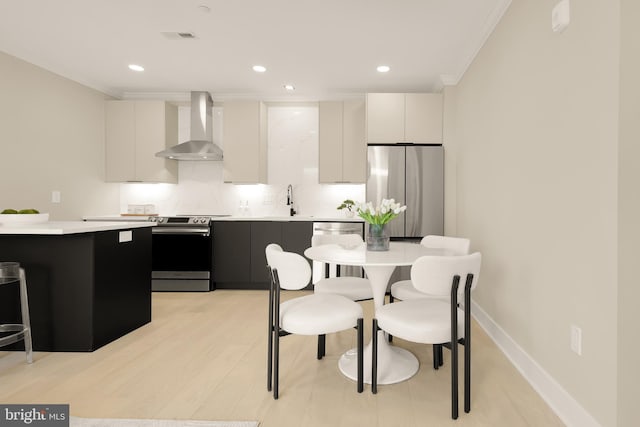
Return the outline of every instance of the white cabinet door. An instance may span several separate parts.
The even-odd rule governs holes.
[[[358,183],[366,183],[367,173],[367,146],[365,132],[365,102],[361,100],[344,101],[343,119],[343,182]]]
[[[319,183],[343,183],[347,182],[360,183],[366,182],[366,158],[367,154],[365,136],[365,106],[364,101],[356,100],[348,101],[327,101],[319,103]]]
[[[177,183],[178,167],[177,161],[156,157],[155,153],[178,143],[178,136],[177,107],[162,101],[106,101],[106,180],[113,182],[152,182]]]
[[[372,93],[367,95],[367,144],[391,144],[400,142],[421,143],[442,143],[442,95],[429,93],[412,93],[408,94],[386,93]]]
[[[177,161],[168,159],[156,157],[155,153],[178,143],[178,135],[177,107],[164,102],[150,101],[136,101],[136,176],[138,180],[145,182],[177,182]]]
[[[342,150],[343,144],[343,103],[338,101],[327,101],[323,102],[319,102],[319,156],[318,160],[319,164],[319,183],[334,183],[342,180],[343,160]]]
[[[105,107],[105,134],[106,148],[105,152],[106,162],[106,181],[111,182],[122,182],[135,180],[135,102],[107,101]]]
[[[426,93],[413,93],[409,94],[405,94],[405,141],[417,143],[442,143],[442,121],[443,99],[442,94]]]
[[[405,99],[404,94],[392,93],[371,93],[367,95],[366,117],[367,127],[367,143],[371,144],[376,143],[394,143],[404,141]]]
[[[266,124],[267,114],[265,105],[258,101],[230,101],[224,103],[223,124],[224,157],[223,162],[223,177],[225,182],[240,183],[267,183],[267,139]]]

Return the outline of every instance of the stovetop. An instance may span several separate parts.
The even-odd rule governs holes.
[[[149,218],[149,221],[154,221],[160,226],[167,225],[165,226],[196,225],[209,225],[214,218],[219,217],[226,217],[231,216],[224,214],[215,214],[211,215],[187,215],[165,216],[161,216],[153,217]]]

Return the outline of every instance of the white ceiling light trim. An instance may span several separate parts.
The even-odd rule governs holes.
[[[376,68],[376,70],[380,73],[386,73],[390,71],[390,67],[387,65],[381,65]]]
[[[254,69],[252,70],[258,73],[262,73],[266,72],[266,67],[265,67],[261,65],[255,65],[251,68]]]
[[[133,71],[140,72],[144,71],[144,67],[141,66],[136,64],[130,64],[129,63],[128,68]]]

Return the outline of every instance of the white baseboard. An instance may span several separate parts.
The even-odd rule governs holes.
[[[570,427],[600,427],[602,426],[551,376],[515,342],[482,308],[472,301],[472,314],[478,323],[531,385],[566,425]]]

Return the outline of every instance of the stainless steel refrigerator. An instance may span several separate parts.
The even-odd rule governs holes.
[[[387,225],[392,240],[420,240],[423,236],[431,234],[442,235],[444,230],[444,154],[442,145],[368,145],[368,177],[366,187],[366,199],[377,206],[383,198],[392,198],[407,206],[407,210]]]

